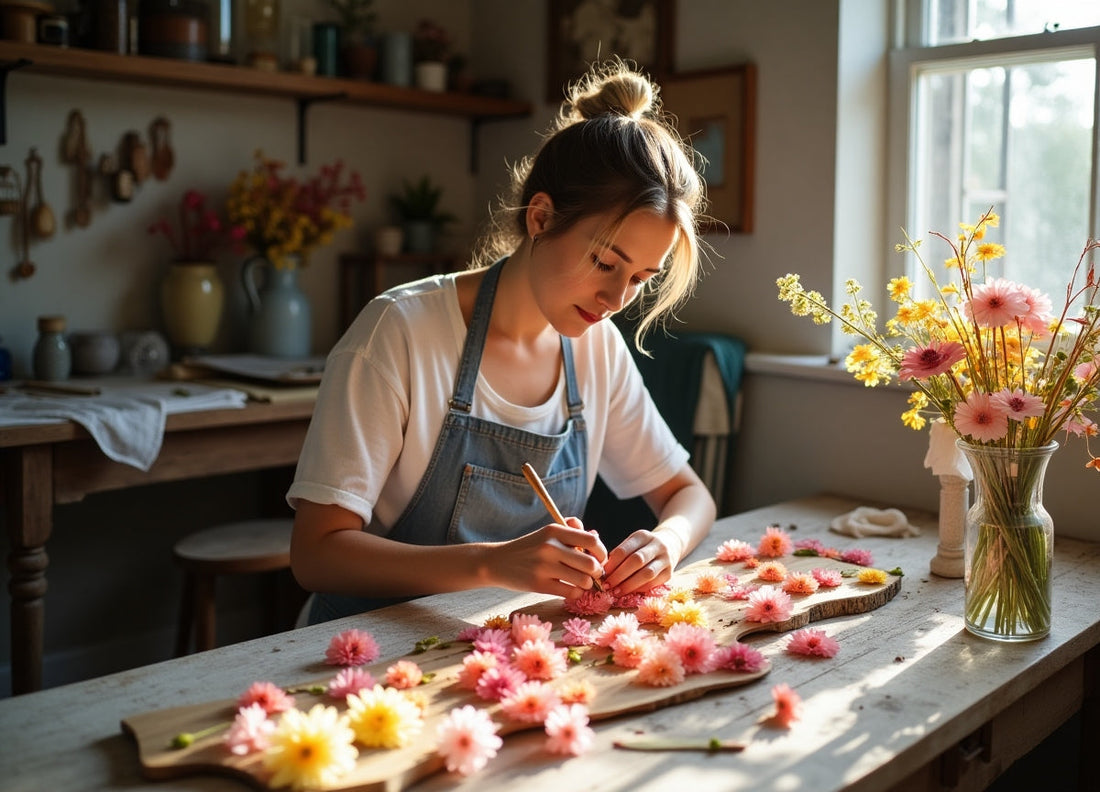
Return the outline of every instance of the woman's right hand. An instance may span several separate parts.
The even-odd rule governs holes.
[[[576,598],[582,591],[590,589],[603,575],[603,564],[607,559],[607,551],[596,533],[584,530],[581,520],[569,516],[566,526],[552,523],[519,538],[492,546],[492,568],[487,571],[492,584],[515,590],[531,591],[568,598]]]

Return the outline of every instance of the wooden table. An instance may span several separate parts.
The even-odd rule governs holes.
[[[1097,671],[1100,636],[1100,544],[1057,540],[1053,631],[1046,640],[1014,645],[989,642],[965,633],[962,622],[962,581],[934,578],[926,571],[936,545],[935,518],[911,513],[911,520],[925,529],[920,538],[855,540],[826,533],[827,521],[860,503],[823,495],[721,519],[692,559],[710,556],[721,541],[734,537],[756,542],[767,523],[796,524],[798,538],[816,536],[834,547],[870,549],[879,567],[901,566],[905,573],[899,595],[876,611],[820,623],[842,646],[836,659],[814,661],[787,656],[781,634],[750,639],[773,663],[771,672],[756,682],[660,710],[595,722],[596,746],[582,757],[563,759],[543,752],[544,736],[537,730],[508,735],[502,750],[486,769],[466,779],[439,773],[417,784],[417,790],[537,791],[713,789],[732,790],[885,790],[980,789],[1080,708],[1085,708],[1083,752],[1097,746]],[[246,790],[237,780],[205,775],[155,782],[141,779],[135,745],[120,729],[120,719],[152,710],[234,697],[255,679],[272,679],[284,684],[314,678],[331,635],[350,626],[370,630],[382,647],[383,660],[399,657],[426,636],[452,637],[465,626],[540,600],[538,596],[492,589],[426,598],[372,613],[276,635],[101,678],[0,701],[0,763],[6,768],[3,787],[14,790]],[[615,750],[612,741],[641,732],[700,738],[716,737],[748,743],[743,753],[641,753]],[[804,717],[787,732],[760,723],[772,710],[770,688],[779,682],[791,685],[804,699]],[[1090,765],[1082,765],[1082,778],[1096,779]]]
[[[41,689],[47,561],[46,546],[52,531],[54,505],[80,501],[85,495],[146,484],[264,469],[296,463],[314,405],[312,400],[271,403],[250,402],[242,409],[227,409],[167,415],[164,441],[156,462],[148,472],[109,460],[83,428],[72,422],[0,428],[0,495],[5,505],[5,520],[12,545],[9,556],[11,607],[12,685],[14,695]]]

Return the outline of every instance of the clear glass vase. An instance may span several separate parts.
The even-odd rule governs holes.
[[[1043,638],[1049,633],[1051,621],[1051,574],[1053,554],[1053,522],[1042,502],[1044,477],[1047,465],[1058,444],[1054,443],[1039,448],[1003,448],[970,444],[959,439],[958,446],[966,455],[974,475],[974,502],[967,513],[965,531],[965,628],[980,637],[1004,641],[1028,641]]]

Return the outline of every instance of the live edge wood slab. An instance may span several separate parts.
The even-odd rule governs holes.
[[[434,738],[436,724],[454,708],[468,703],[487,710],[499,726],[501,736],[535,727],[506,717],[496,702],[485,701],[455,682],[471,645],[452,641],[447,647],[404,656],[435,677],[417,689],[429,699],[421,736],[404,748],[388,750],[361,748],[355,769],[330,789],[348,792],[383,790],[395,792],[443,769]],[[258,788],[267,788],[267,774],[258,755],[239,757],[230,753],[222,741],[222,730],[183,749],[171,748],[173,738],[182,732],[194,733],[231,720],[236,712],[235,700],[221,700],[130,715],[122,720],[122,729],[135,740],[143,776],[154,780],[198,774],[219,774],[239,778]],[[780,623],[745,622],[748,603],[715,595],[696,595],[719,645],[725,645],[754,633],[791,631],[823,619],[867,612],[888,603],[901,588],[901,577],[889,574],[884,584],[861,584],[854,575],[862,567],[822,557],[788,556],[779,559],[790,572],[805,572],[822,567],[849,573],[836,588],[822,588],[810,595],[792,595],[792,617]],[[749,684],[769,673],[770,663],[751,675],[723,670],[687,676],[683,683],[669,687],[653,687],[637,683],[637,672],[605,663],[609,650],[597,647],[584,647],[581,661],[570,666],[565,679],[586,678],[597,691],[589,710],[592,721],[656,709],[699,698],[709,692]],[[698,574],[705,570],[736,575],[741,584],[759,583],[753,570],[740,563],[721,563],[710,558],[679,569],[671,586],[691,589]],[[337,669],[322,664],[326,645],[317,645],[318,664],[301,678],[268,680],[281,686],[294,688],[329,682]],[[560,640],[562,622],[572,616],[555,597],[522,610],[555,624],[553,639]],[[324,696],[295,692],[297,706],[304,711],[317,702],[346,706]],[[376,679],[384,679],[385,671],[396,659],[383,648],[383,655],[391,659],[367,667]],[[586,617],[597,627],[603,615]],[[885,559],[879,568],[895,566]],[[437,636],[446,643],[455,636]]]

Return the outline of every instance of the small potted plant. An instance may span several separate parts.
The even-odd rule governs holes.
[[[338,16],[341,30],[343,67],[346,74],[352,78],[373,79],[378,60],[378,48],[374,33],[376,14],[373,8],[374,0],[327,0],[330,7],[335,10]]]
[[[406,251],[413,253],[431,253],[435,251],[438,234],[442,227],[457,219],[453,214],[440,210],[439,205],[442,195],[442,188],[434,183],[427,174],[415,181],[404,180],[400,191],[389,194],[389,201],[397,220],[404,230]]]
[[[433,91],[445,91],[447,87],[447,63],[450,52],[450,37],[445,29],[430,19],[421,19],[413,33],[413,55],[416,84],[421,89]]]

